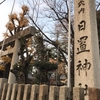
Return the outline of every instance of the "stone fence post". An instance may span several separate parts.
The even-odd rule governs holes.
[[[84,88],[76,87],[74,87],[73,90],[73,100],[84,100]]]
[[[32,85],[31,89],[31,93],[30,100],[38,100],[39,96],[39,85],[35,84],[36,85]]]
[[[42,85],[40,85],[39,88],[39,99],[37,100],[48,100],[48,86],[44,84]]]
[[[59,100],[66,100],[70,99],[70,88],[69,88],[66,86],[61,86],[59,92]]]
[[[0,98],[1,96],[1,95],[4,83],[7,83],[7,79],[5,78],[0,78]]]
[[[49,100],[58,100],[59,98],[59,87],[57,86],[50,86],[49,95]]]

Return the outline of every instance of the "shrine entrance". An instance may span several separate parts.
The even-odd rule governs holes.
[[[36,33],[36,29],[33,27],[29,27],[27,28],[22,31],[21,31],[18,33],[6,39],[5,40],[4,46],[2,52],[1,53],[1,57],[5,56],[9,56],[11,59],[11,63],[6,64],[5,67],[5,71],[1,72],[0,73],[0,79],[2,77],[3,78],[7,78],[8,79],[8,83],[15,83],[16,81],[15,75],[9,71],[12,69],[13,69],[13,65],[18,62],[19,57],[18,53],[19,53],[20,46],[19,39],[23,37],[26,39],[30,38]],[[2,47],[3,41],[1,41],[0,44],[0,50]]]

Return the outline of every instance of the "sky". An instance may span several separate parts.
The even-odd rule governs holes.
[[[10,15],[12,8],[14,0],[5,0],[5,2],[3,2],[0,6],[0,41],[4,39],[3,34],[4,33],[5,33],[7,29],[6,28],[5,26],[9,20],[8,14],[9,15]],[[22,3],[26,1],[24,0],[15,0],[15,5],[14,6],[13,13],[16,12],[16,13],[21,12],[21,6],[24,4]],[[0,0],[0,2],[2,1],[4,0]],[[32,0],[29,1],[31,2]],[[41,0],[41,1],[42,1],[43,0]]]
[[[10,14],[14,0],[5,0],[5,2],[0,5],[0,41],[3,40],[4,36],[3,38],[3,33],[5,33],[7,29],[6,28],[5,26],[9,20],[8,15]],[[15,0],[15,4],[14,7],[13,12],[16,12],[21,11],[21,2],[25,0]],[[0,2],[2,1],[4,0],[0,0]],[[98,1],[100,0],[96,0]],[[30,0],[30,1],[31,1],[32,0]]]
[[[3,40],[4,36],[3,38],[3,33],[5,33],[7,29],[6,28],[5,26],[9,20],[8,15],[10,14],[14,0],[6,0],[5,2],[0,5],[0,41]],[[15,0],[15,4],[14,7],[13,12],[18,12],[20,8],[21,11],[20,6],[21,8],[20,0]],[[0,2],[2,1],[4,0],[0,0]]]

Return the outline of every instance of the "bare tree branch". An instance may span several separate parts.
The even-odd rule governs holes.
[[[7,0],[2,0],[4,1],[0,2],[0,4],[1,4]]]

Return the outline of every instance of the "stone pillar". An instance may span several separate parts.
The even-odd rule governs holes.
[[[11,63],[11,68],[9,69],[13,69],[13,65],[18,62],[18,54],[19,48],[20,46],[18,38],[17,40],[16,38],[15,43],[14,50]],[[10,72],[9,75],[8,79],[8,83],[15,83],[16,81],[15,75],[14,74]]]
[[[30,100],[31,89],[31,85],[27,84],[28,85],[25,85],[24,91],[23,100]]]
[[[37,100],[48,100],[48,86],[44,84],[45,85],[40,85],[39,90],[39,99]]]
[[[0,78],[0,98],[1,96],[1,95],[4,83],[7,83],[7,79],[3,78]]]
[[[85,100],[84,97],[84,88],[74,87],[73,90],[73,100]]]
[[[69,99],[70,100],[70,88],[69,88],[66,86],[62,86],[60,87],[59,96],[59,100],[68,100]]]
[[[6,82],[3,87],[2,96],[1,94],[0,100],[6,100],[6,97],[8,88],[8,84]]]
[[[18,84],[13,84],[12,92],[11,99],[12,100],[16,100],[18,89]]]
[[[19,84],[18,87],[17,95],[16,100],[23,100],[24,90],[24,86],[26,85],[22,84]]]
[[[74,52],[75,60],[75,87],[80,86],[85,88],[89,87],[93,87],[96,88],[96,87],[100,88],[100,78],[99,80],[100,74],[100,65],[99,50],[98,39],[97,26],[96,17],[95,4],[95,0],[75,0],[75,6],[74,4],[75,10],[74,21],[75,37],[75,48]]]
[[[100,89],[94,88],[89,88],[88,91],[88,96],[89,100],[99,100],[100,98]]]
[[[39,85],[35,84],[36,85],[32,85],[31,89],[31,93],[30,100],[38,100],[39,96]]]
[[[10,100],[12,93],[12,84],[8,84],[7,95],[6,96],[6,100]]]
[[[49,96],[49,100],[58,100],[59,98],[59,87],[57,86],[50,86]],[[64,100],[63,98],[62,100]]]

